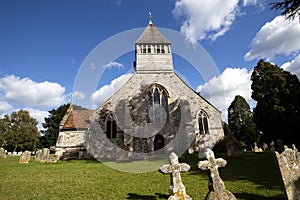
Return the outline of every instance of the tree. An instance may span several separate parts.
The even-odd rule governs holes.
[[[281,14],[282,15],[286,17],[286,19],[293,19],[298,16],[300,17],[300,0],[283,0],[285,1],[275,2],[270,4],[271,8],[271,9],[276,10],[283,10]]]
[[[59,108],[48,111],[50,113],[49,117],[44,118],[45,123],[42,124],[43,128],[45,128],[45,130],[42,130],[43,137],[42,135],[41,139],[41,143],[43,147],[47,147],[48,148],[52,146],[55,146],[58,136],[59,132],[59,125],[67,110],[70,106],[70,104],[65,104],[59,107]]]
[[[234,138],[235,138],[243,144],[248,145],[250,145],[254,143],[259,141],[260,137],[259,133],[256,131],[256,127],[252,120],[252,113],[250,109],[250,107],[246,101],[242,96],[237,95],[234,100],[231,104],[228,109],[228,124]]]
[[[268,142],[271,140],[282,139],[286,142],[291,142],[295,141],[297,132],[298,132],[297,125],[300,121],[300,84],[297,77],[273,64],[260,60],[254,69],[251,76],[252,84],[251,86],[252,90],[252,97],[257,103],[256,107],[254,110],[253,121],[263,133],[263,138]]]
[[[6,131],[6,125],[4,120],[0,118],[0,147],[4,146],[4,140],[5,142],[4,135]]]
[[[30,116],[29,112],[25,110],[21,110],[17,112],[14,112],[10,115],[5,115],[3,119],[1,119],[1,130],[3,135],[5,148],[9,151],[23,151],[28,150],[33,151],[37,147],[39,140],[40,134],[37,127],[38,123],[37,120],[31,117]]]

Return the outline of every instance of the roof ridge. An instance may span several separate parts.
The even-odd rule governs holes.
[[[139,38],[136,42],[136,44],[150,44],[148,43],[157,44],[171,44],[171,42],[165,38],[161,32],[155,27],[151,19],[150,20],[147,26]]]

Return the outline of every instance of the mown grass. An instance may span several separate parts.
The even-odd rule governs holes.
[[[130,173],[118,171],[103,164],[96,161],[90,160],[59,161],[58,163],[39,163],[31,161],[29,164],[18,164],[18,157],[10,157],[6,159],[0,158],[0,200],[13,199],[101,199],[105,200],[112,199],[146,199],[151,200],[168,199],[169,175],[164,175],[156,171],[145,173]],[[226,159],[228,163],[226,167],[220,169],[220,174],[224,181],[226,188],[232,192],[237,198],[246,200],[285,199],[283,188],[273,153],[243,153],[240,158],[227,158],[225,154],[219,156]],[[204,199],[208,191],[207,184],[207,173],[197,169],[196,165],[198,161],[197,155],[185,155],[180,158],[181,162],[188,162],[191,166],[191,170],[186,173],[182,173],[182,179],[188,194],[194,199]],[[150,161],[134,161],[135,166],[141,166]],[[129,162],[117,163],[115,165],[129,166]]]

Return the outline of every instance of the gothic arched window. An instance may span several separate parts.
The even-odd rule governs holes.
[[[207,113],[202,110],[198,113],[198,119],[199,133],[203,135],[206,134],[210,133],[209,132],[208,117]]]
[[[167,107],[168,103],[168,95],[166,91],[162,86],[156,85],[152,85],[149,90],[148,95],[148,122],[151,123],[162,123],[166,122],[168,113]]]
[[[117,125],[115,120],[113,116],[113,114],[111,114],[107,117],[106,124],[106,137],[110,139],[113,139],[117,137]]]

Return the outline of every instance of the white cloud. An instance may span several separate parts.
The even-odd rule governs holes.
[[[13,75],[9,75],[0,79],[0,90],[3,94],[2,98],[3,98],[7,101],[12,101],[18,104],[23,106],[34,107],[45,107],[56,106],[61,104],[65,102],[65,95],[64,97],[65,88],[60,85],[61,84],[46,81],[38,83],[28,78],[24,78],[22,79]]]
[[[251,99],[251,82],[250,78],[252,72],[247,71],[247,69],[243,68],[242,69],[238,68],[226,68],[221,75],[213,78],[203,85],[198,86],[197,91],[199,91],[201,95],[218,108],[222,112],[222,116],[223,120],[227,121],[227,110],[236,95],[239,95],[244,97],[252,109],[255,105],[255,101]]]
[[[232,24],[239,12],[238,4],[240,0],[209,0],[205,1],[193,0],[176,0],[175,7],[173,11],[174,16],[178,18],[182,17],[184,20],[181,27],[181,32],[185,34],[185,35],[189,41],[193,42],[207,38],[214,40],[223,35],[229,30]],[[247,4],[254,1],[253,0],[243,1]]]
[[[39,125],[38,123],[38,129],[41,130],[43,129],[42,124],[43,122],[44,124],[44,118],[49,116],[49,112],[47,111],[40,110],[27,107],[28,108],[24,108],[23,110],[27,110],[32,118],[34,118],[38,121]]]
[[[111,83],[107,85],[105,85],[98,90],[93,93],[92,92],[91,98],[92,104],[95,105],[99,106],[100,105],[111,96],[127,82],[132,75],[133,74],[125,74],[111,81]]]
[[[4,101],[0,101],[0,117],[6,114],[13,109],[13,106],[8,103],[9,102]]]
[[[124,67],[123,64],[113,61],[114,62],[110,62],[107,64],[102,66],[104,67],[102,68],[109,69],[113,67],[121,68]]]
[[[74,91],[72,95],[72,98],[74,99],[81,100],[79,99],[84,99],[86,95],[85,93],[78,91]]]
[[[243,0],[243,6],[254,5],[256,5],[258,3],[257,0]]]
[[[293,74],[297,75],[298,79],[300,79],[300,54],[297,54],[299,55],[295,57],[295,59],[290,62],[288,62],[284,63],[281,67],[285,70],[291,72]]]
[[[252,41],[250,45],[250,49],[244,57],[247,60],[252,60],[258,58],[262,58],[271,59],[277,54],[284,54],[288,55],[292,53],[297,53],[300,49],[300,38],[299,40],[300,32],[300,24],[298,20],[287,20],[282,16],[276,16],[271,22],[267,22],[260,30]]]

